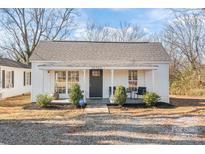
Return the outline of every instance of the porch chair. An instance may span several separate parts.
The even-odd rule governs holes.
[[[131,88],[127,88],[126,91],[127,94],[129,94],[131,100],[132,96],[132,89]]]
[[[56,92],[52,94],[52,97],[56,100],[60,99],[59,98],[59,93]]]
[[[134,94],[137,94],[137,99],[138,97],[138,95],[144,95],[146,92],[146,87],[138,87],[138,89],[136,93]]]

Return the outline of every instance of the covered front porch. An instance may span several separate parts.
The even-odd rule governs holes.
[[[159,66],[146,64],[142,65],[143,64],[133,66],[115,67],[101,67],[97,66],[87,67],[77,67],[65,65],[53,64],[51,65],[38,65],[39,69],[43,72],[43,84],[42,82],[43,88],[42,93],[47,93],[59,96],[52,102],[55,103],[70,103],[69,98],[69,93],[72,83],[78,83],[83,91],[84,101],[88,102],[92,102],[109,103],[109,98],[111,98],[114,94],[116,87],[120,85],[124,86],[128,92],[127,95],[128,96],[127,103],[138,103],[143,102],[136,94],[139,87],[145,87],[147,91],[155,91],[155,72]]]

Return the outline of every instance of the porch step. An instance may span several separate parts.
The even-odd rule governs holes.
[[[88,104],[85,109],[84,112],[88,114],[94,114],[105,113],[109,113],[109,112],[108,108],[106,104]]]

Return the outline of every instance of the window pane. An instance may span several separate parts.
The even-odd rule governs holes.
[[[55,74],[55,82],[56,80],[55,85],[55,92],[58,93],[66,93],[66,72],[64,71],[56,71]]]
[[[6,88],[11,88],[12,86],[12,71],[6,71],[5,85]]]
[[[69,94],[70,89],[72,85],[72,84],[77,83],[79,83],[79,71],[68,71],[68,80],[67,84],[68,92]]]
[[[92,70],[92,76],[97,77],[101,76],[100,75],[100,71],[98,70]]]
[[[137,70],[129,70],[128,75],[128,81],[129,79],[128,84],[129,84],[129,88],[134,89],[138,88],[137,87],[137,77],[138,79],[137,74]]]

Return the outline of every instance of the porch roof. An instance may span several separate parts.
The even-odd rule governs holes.
[[[84,61],[78,61],[72,62],[72,61],[68,63],[62,62],[56,62],[40,65],[38,65],[39,69],[46,70],[56,70],[73,69],[145,69],[150,70],[159,68],[158,67],[158,65],[148,64],[138,63],[134,62],[118,61],[100,61],[93,63],[94,62]]]

